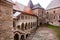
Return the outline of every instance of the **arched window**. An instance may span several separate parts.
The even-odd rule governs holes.
[[[55,11],[52,12],[55,13]]]
[[[26,38],[30,35],[26,34]]]
[[[60,20],[57,21],[60,22]]]
[[[15,21],[13,21],[13,26],[15,29]]]
[[[27,28],[27,22],[25,25],[25,31]]]
[[[25,40],[24,37],[24,35],[22,35],[20,39],[21,40]]]
[[[14,40],[19,40],[19,36],[20,35],[16,34],[15,33]]]
[[[17,28],[20,29],[20,25],[18,25]]]
[[[23,31],[24,29],[24,23],[22,23],[21,28]]]
[[[30,28],[30,23],[28,23],[28,28]]]
[[[21,19],[24,19],[24,16],[22,14]]]
[[[27,19],[27,16],[25,16],[25,19]]]
[[[48,15],[48,12],[47,13]]]

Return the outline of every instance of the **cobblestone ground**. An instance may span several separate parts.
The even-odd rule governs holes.
[[[58,40],[57,36],[56,38],[56,33],[54,32],[55,31],[46,27],[43,26],[38,29],[37,30],[35,34],[30,36],[28,40]]]

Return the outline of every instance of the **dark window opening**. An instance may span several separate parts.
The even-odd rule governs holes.
[[[48,15],[48,12],[47,13]]]
[[[15,33],[14,40],[19,40],[19,36],[20,35],[16,34]]]
[[[26,38],[29,36],[27,33]]]
[[[22,23],[21,28],[21,30],[24,30],[24,23]]]
[[[60,20],[57,21],[60,22]]]
[[[27,28],[27,22],[25,25],[25,31]]]
[[[20,25],[18,25],[17,28],[20,29]]]
[[[20,18],[20,17],[19,15],[17,18],[17,22]]]
[[[54,12],[55,14],[55,11]]]
[[[54,18],[55,20],[55,15]]]
[[[52,24],[54,23],[52,22],[51,22]]]
[[[20,39],[21,40],[25,40],[24,37],[24,35],[22,35]]]
[[[13,21],[13,27],[15,27],[15,21]]]

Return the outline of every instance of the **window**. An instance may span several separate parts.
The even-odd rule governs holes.
[[[27,28],[27,22],[25,25],[25,31]]]
[[[48,15],[48,12],[47,13]]]
[[[52,22],[51,22],[52,24],[54,23]]]
[[[25,19],[27,19],[27,16],[25,16]]]
[[[60,22],[60,20],[57,21]]]
[[[52,12],[55,13],[55,11]]]
[[[22,23],[21,26],[21,30],[24,30],[24,23]]]
[[[18,25],[17,28],[20,29],[20,25]]]
[[[13,21],[13,27],[15,27],[15,21]]]
[[[60,20],[60,15],[59,18]]]
[[[55,20],[55,15],[54,18]]]
[[[28,19],[30,19],[30,16],[28,16]]]
[[[24,16],[21,16],[21,19],[24,19]]]
[[[20,18],[20,17],[19,15],[17,18],[17,22]]]
[[[42,13],[43,15],[43,10]]]

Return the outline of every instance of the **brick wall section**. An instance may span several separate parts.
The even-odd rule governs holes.
[[[13,12],[12,5],[8,3],[8,4],[5,2],[0,1],[0,40],[13,40],[13,38],[12,34],[13,34],[12,30],[13,24],[12,14]]]

